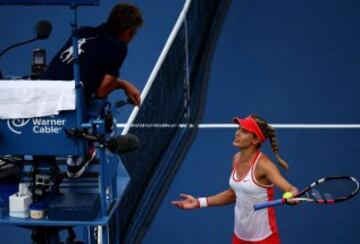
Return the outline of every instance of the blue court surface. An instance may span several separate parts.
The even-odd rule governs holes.
[[[233,0],[230,5],[219,35],[212,61],[204,114],[201,123],[211,128],[199,128],[196,137],[169,188],[143,239],[144,244],[165,244],[230,243],[233,230],[233,206],[184,211],[176,208],[169,203],[178,198],[180,193],[187,193],[196,196],[208,196],[227,189],[233,157],[236,150],[232,145],[235,129],[231,123],[233,116],[244,117],[251,113],[258,114],[275,126],[281,155],[289,163],[290,171],[281,173],[294,185],[300,189],[318,178],[330,175],[350,175],[360,179],[360,165],[358,161],[360,154],[360,114],[359,110],[360,98],[360,2],[355,0],[280,1],[253,1]],[[356,244],[360,238],[360,195],[349,201],[329,206],[319,206],[308,204],[294,207],[284,206],[276,209],[278,225],[282,242],[286,244],[317,243],[337,244],[341,243]],[[143,87],[182,7],[183,1],[139,1],[131,1],[139,5],[145,13],[145,25],[131,45],[129,54],[120,75],[132,81],[139,87]],[[0,38],[1,49],[14,42],[14,38],[25,39],[31,34],[31,27],[23,27],[23,22],[36,23],[39,15],[50,19],[54,24],[54,36],[48,41],[40,44],[48,50],[49,59],[66,38],[62,33],[69,33],[68,22],[72,19],[65,9],[34,7],[33,13],[24,7],[0,7],[0,31],[7,31],[6,38]],[[28,72],[31,49],[39,47],[34,44],[3,57],[0,64],[4,74],[23,74]],[[80,24],[95,25],[101,21],[116,1],[104,1],[99,8],[86,7],[79,15]],[[27,243],[29,232],[23,229],[11,226],[0,226],[0,233],[7,236],[6,243]],[[270,158],[275,159],[267,143],[262,149]],[[15,28],[9,27],[8,21],[14,16],[21,16],[21,20],[13,20]],[[119,120],[125,122],[130,111],[124,111]],[[61,18],[68,18],[66,24]]]
[[[360,174],[358,137],[360,133],[359,128],[352,129],[334,128],[337,125],[352,124],[359,124],[360,120],[359,104],[360,50],[359,15],[360,5],[357,1],[232,1],[221,31],[213,60],[207,96],[206,110],[201,123],[208,124],[231,123],[233,116],[247,116],[250,112],[260,115],[273,124],[284,125],[305,124],[313,128],[278,128],[277,133],[280,153],[288,162],[290,166],[289,172],[283,172],[287,179],[300,189],[319,177],[330,175],[352,175],[359,178]],[[196,196],[207,196],[227,189],[233,154],[237,151],[232,146],[235,128],[203,128],[200,129],[165,198],[144,239],[144,243],[230,243],[233,227],[233,206],[189,211],[179,210],[171,205],[170,200],[179,199],[178,193],[187,193]],[[306,204],[302,206],[277,208],[277,217],[282,243],[357,243],[360,236],[358,231],[359,221],[360,200],[358,196],[353,200],[332,206],[317,206]],[[264,152],[274,159],[269,146],[265,145]],[[334,124],[329,129],[318,129],[313,127]]]

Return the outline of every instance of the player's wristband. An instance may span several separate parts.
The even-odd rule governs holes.
[[[196,200],[198,200],[199,208],[200,208],[208,207],[208,202],[206,197],[201,197]]]

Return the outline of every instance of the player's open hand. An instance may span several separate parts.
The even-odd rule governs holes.
[[[185,194],[181,194],[179,195],[183,198],[182,200],[172,201],[171,203],[177,207],[183,209],[190,209],[199,208],[199,204],[198,200],[191,195]]]

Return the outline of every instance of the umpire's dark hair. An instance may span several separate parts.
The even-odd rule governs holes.
[[[108,31],[113,35],[117,35],[121,34],[125,31],[131,29],[135,32],[136,32],[138,28],[142,26],[143,22],[143,18],[142,13],[139,8],[133,5],[125,3],[121,3],[114,6],[108,18],[106,23]]]

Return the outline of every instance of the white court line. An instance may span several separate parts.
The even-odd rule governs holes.
[[[360,124],[269,124],[273,127],[279,129],[360,129]],[[138,128],[173,128],[177,127],[182,128],[193,128],[196,126],[193,124],[188,124],[190,125],[184,124],[133,124],[129,127]],[[205,124],[200,124],[196,127],[204,129],[213,129],[220,128],[224,129],[229,128],[236,128],[239,126],[232,123],[222,124],[209,123]],[[126,127],[126,124],[122,123],[118,123],[117,126],[118,128],[122,128]]]

